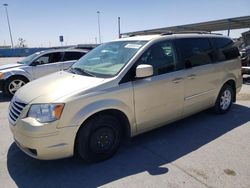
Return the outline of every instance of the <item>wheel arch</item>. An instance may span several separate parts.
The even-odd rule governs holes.
[[[31,74],[27,71],[22,69],[16,69],[5,73],[4,81],[5,80],[12,78],[14,77],[12,76],[20,76],[24,77],[29,81],[31,81],[33,78]]]
[[[31,82],[30,81],[29,77],[28,79],[27,76],[20,74],[16,74],[18,75],[12,75],[7,78],[6,81],[14,78],[22,78],[26,80],[27,82]]]
[[[131,128],[129,120],[127,116],[124,112],[119,109],[111,108],[107,108],[109,109],[103,109],[99,111],[93,113],[86,118],[84,120],[78,128],[78,129],[76,132],[74,140],[74,153],[76,153],[76,150],[77,138],[81,128],[83,128],[84,124],[88,121],[95,117],[100,115],[105,114],[111,115],[117,118],[119,118],[118,119],[122,126],[121,125],[122,131],[122,141],[124,141],[126,142],[130,139],[131,135]]]
[[[85,120],[81,125],[80,127],[83,126],[84,123],[89,120],[95,116],[99,115],[106,114],[116,117],[120,122],[122,126],[122,130],[123,129],[125,138],[130,137],[131,133],[130,134],[131,129],[128,117],[127,116],[124,112],[119,109],[111,108],[107,109],[104,109],[94,113],[87,118]],[[79,129],[78,130],[79,132]]]
[[[225,85],[230,85],[232,88],[234,93],[233,98],[233,102],[236,102],[236,83],[235,79],[230,79],[226,81],[225,81],[222,87]]]

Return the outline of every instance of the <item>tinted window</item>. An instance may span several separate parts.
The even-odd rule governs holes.
[[[185,63],[186,67],[192,67],[204,65],[211,63],[212,63],[213,57],[213,51],[209,41],[207,38],[188,38],[184,39],[178,39],[177,42],[178,45],[182,56],[183,62]]]
[[[77,60],[81,58],[85,53],[77,52],[65,52],[64,58],[63,61]]]
[[[175,50],[172,41],[164,41],[166,42],[161,42],[150,47],[141,57],[137,63],[137,65],[142,64],[148,64],[153,66],[154,74],[154,75],[158,75],[166,73],[175,71],[181,69],[181,65],[179,64],[177,60]]]
[[[35,61],[39,63],[37,64],[45,64],[57,62],[61,61],[61,53],[59,52],[55,52],[57,53],[52,53],[46,54],[40,57]]]
[[[49,59],[49,63],[57,62],[61,61],[61,53],[59,52],[55,53],[51,53]]]
[[[233,59],[237,58],[239,56],[239,52],[237,47],[233,45],[235,44],[234,43],[231,39],[227,38],[213,38],[212,40],[214,44],[216,51],[216,57],[217,61],[221,61]]]

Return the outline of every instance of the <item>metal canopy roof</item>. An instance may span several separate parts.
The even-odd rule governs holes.
[[[228,34],[231,29],[237,29],[250,28],[250,16],[242,16],[244,17],[239,17],[224,19],[212,21],[205,22],[199,23],[189,24],[177,26],[167,27],[155,29],[138,31],[132,32],[122,33],[122,35],[137,35],[148,34],[165,33],[170,31],[174,32],[189,31],[209,31],[207,32],[217,31],[228,30]]]

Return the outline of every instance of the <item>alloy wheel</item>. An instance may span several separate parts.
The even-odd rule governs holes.
[[[16,91],[22,87],[24,84],[25,86],[25,82],[23,80],[17,79],[15,80],[14,80],[10,83],[8,88],[10,93],[13,95],[14,95]]]
[[[227,89],[222,93],[220,101],[220,106],[222,110],[227,110],[230,106],[232,98],[232,94],[231,94],[230,90]]]

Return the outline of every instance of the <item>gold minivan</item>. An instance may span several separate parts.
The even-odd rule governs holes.
[[[238,50],[230,38],[213,34],[168,34],[163,35],[149,35],[129,37],[105,43],[97,47],[79,60],[69,69],[52,74],[36,80],[29,83],[17,91],[10,104],[9,111],[9,122],[16,144],[27,154],[38,159],[57,159],[71,156],[77,153],[86,161],[94,162],[104,160],[112,156],[117,150],[122,140],[159,127],[209,108],[213,107],[216,113],[226,113],[235,101],[242,84],[241,63]]]

